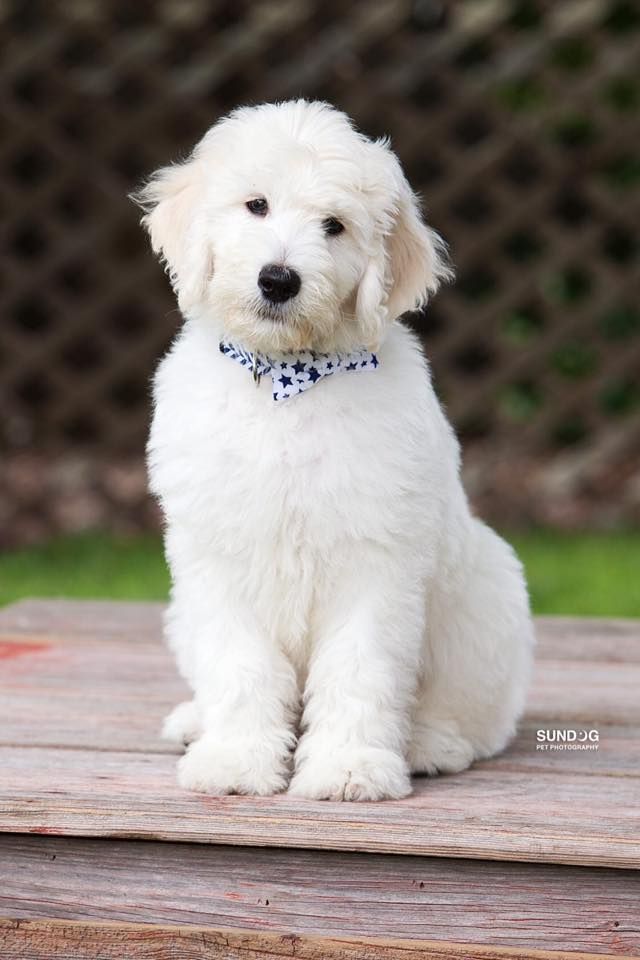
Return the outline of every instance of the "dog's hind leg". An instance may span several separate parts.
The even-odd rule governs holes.
[[[511,548],[491,530],[479,521],[472,519],[462,557],[435,586],[429,603],[424,680],[414,711],[412,739],[407,756],[413,773],[453,773],[465,769],[476,759],[488,757],[502,750],[513,735],[518,717],[523,709],[530,669],[533,632],[522,568]]]
[[[455,722],[430,714],[427,707],[423,712],[419,711],[414,726],[413,736],[409,752],[409,764],[412,773],[434,775],[442,773],[456,773],[466,769],[474,761],[475,753],[472,744],[461,735]]]

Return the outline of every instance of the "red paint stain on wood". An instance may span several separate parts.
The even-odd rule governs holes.
[[[0,659],[11,659],[30,654],[36,653],[48,648],[51,644],[38,642],[24,642],[16,643],[0,642]]]

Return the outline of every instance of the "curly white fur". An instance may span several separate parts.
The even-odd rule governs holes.
[[[165,735],[191,744],[178,766],[181,785],[215,794],[289,792],[309,798],[368,800],[403,797],[410,792],[410,772],[456,772],[506,746],[523,706],[531,661],[532,628],[522,568],[509,546],[471,514],[460,482],[458,444],[431,387],[427,364],[416,338],[395,318],[423,301],[448,274],[441,240],[424,223],[398,161],[385,141],[372,142],[356,132],[343,114],[322,103],[299,101],[239,110],[210,129],[186,162],[160,170],[139,195],[154,248],[166,261],[186,323],[154,378],[155,410],[148,449],[151,483],[166,516],[166,550],[174,584],[166,624],[168,641],[195,696],[166,718]],[[221,336],[267,354],[300,350],[340,351],[365,346],[377,349],[381,365],[375,373],[334,375],[292,400],[274,404],[267,381],[256,388],[248,371],[218,352]],[[274,262],[296,270],[302,279],[299,295],[274,309],[265,304],[256,283],[261,267]],[[258,197],[268,201],[267,216],[252,216],[245,203]],[[343,222],[344,233],[328,237],[322,225],[329,216]]]

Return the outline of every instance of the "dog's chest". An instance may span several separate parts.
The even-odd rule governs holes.
[[[382,503],[376,486],[374,446],[369,438],[359,436],[359,426],[344,415],[338,419],[315,416],[312,410],[293,410],[293,404],[309,404],[310,396],[293,399],[288,410],[275,409],[271,419],[236,416],[232,426],[218,423],[206,470],[197,481],[201,486],[199,498],[210,503],[208,514],[216,551],[234,563],[241,591],[270,633],[280,641],[296,664],[305,663],[314,632],[314,615],[354,547],[363,537],[379,539],[384,535],[386,505]]]
[[[156,386],[156,410],[149,449],[154,492],[160,495],[169,520],[196,526],[218,552],[279,566],[282,577],[303,556],[317,557],[320,561],[346,541],[378,541],[403,535],[403,523],[416,523],[407,505],[424,496],[428,451],[405,414],[412,408],[405,395],[390,412],[389,389],[381,390],[380,372],[345,373],[287,401],[273,402],[267,382],[254,389],[247,371],[222,356],[213,372],[206,363],[196,363],[184,346],[164,362]]]
[[[247,371],[223,357],[215,370],[186,352],[183,346],[165,361],[156,383],[156,409],[149,448],[152,487],[161,499],[169,526],[198,557],[198,569],[212,563],[225,572],[240,601],[256,612],[275,635],[299,646],[313,633],[314,611],[339,588],[346,572],[362,561],[363,551],[410,549],[425,538],[425,526],[433,509],[430,474],[439,459],[430,455],[424,432],[425,411],[418,417],[403,379],[403,391],[392,390],[383,372],[344,373],[289,400],[273,403],[268,383],[254,389]]]
[[[380,447],[385,442],[348,411],[340,413],[324,410],[318,415],[311,405],[312,397],[301,396],[287,402],[288,409],[274,408],[266,417],[236,416],[232,424],[219,422],[215,430],[209,462],[210,475],[207,479],[215,493],[214,508],[221,521],[234,527],[236,539],[250,541],[255,548],[260,540],[279,546],[281,553],[320,550],[349,531],[352,524],[361,522],[363,513],[377,501],[376,472],[380,470]]]

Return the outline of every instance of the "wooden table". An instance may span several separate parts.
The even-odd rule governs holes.
[[[173,776],[177,751],[157,738],[161,717],[186,694],[160,639],[161,609],[158,605],[27,601],[0,612],[0,959],[9,958],[280,958],[518,958],[640,955],[640,622],[539,618],[537,667],[526,716],[515,743],[501,756],[460,775],[416,780],[414,796],[400,802],[343,804],[277,798],[207,797],[180,791]],[[537,729],[598,730],[598,749],[539,750]]]

